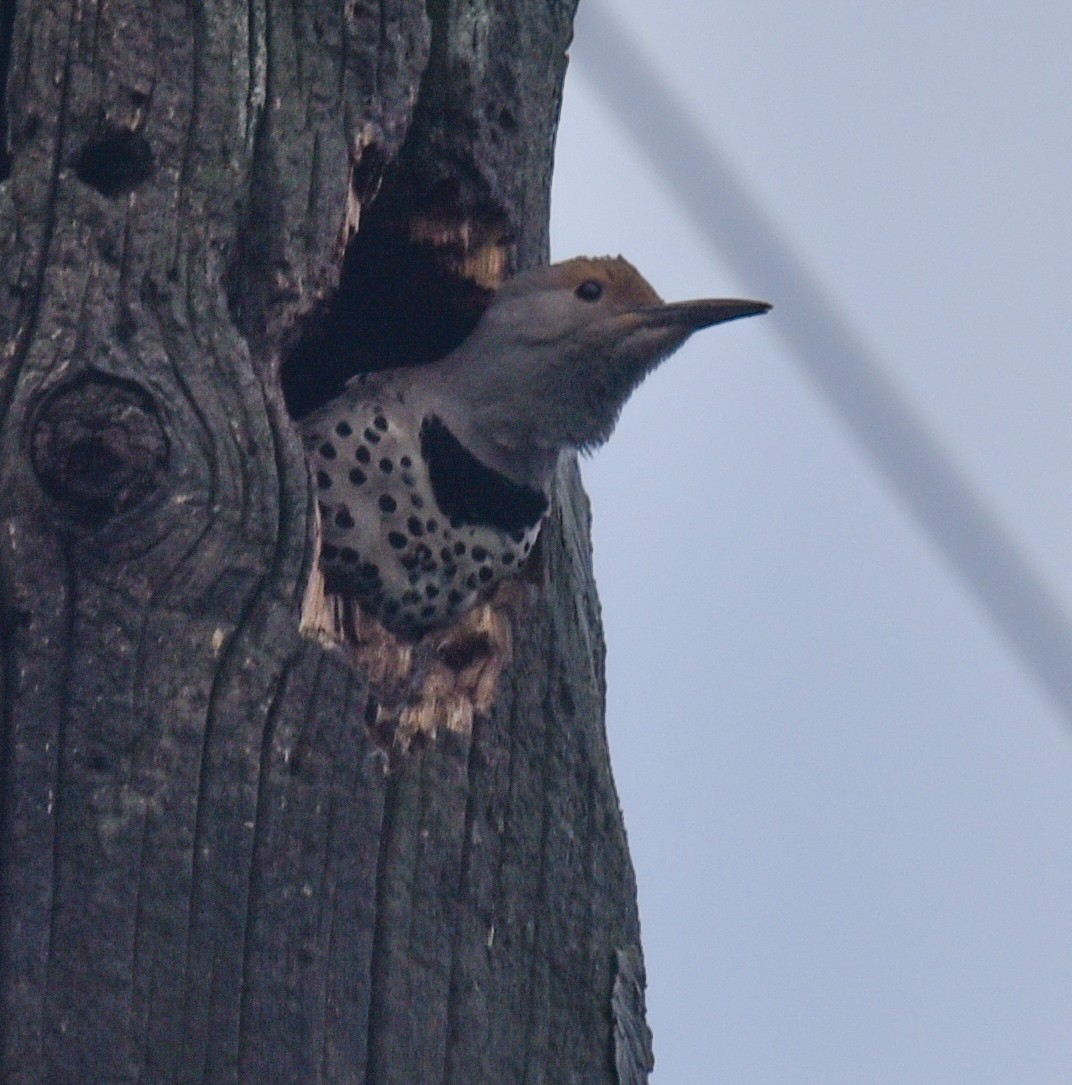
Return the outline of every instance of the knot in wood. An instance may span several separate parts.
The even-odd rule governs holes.
[[[30,440],[33,468],[44,491],[76,519],[95,525],[140,505],[159,485],[169,459],[169,444],[153,400],[139,385],[107,374],[89,373],[68,381],[48,393],[35,416]]]

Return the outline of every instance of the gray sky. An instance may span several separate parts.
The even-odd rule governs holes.
[[[1063,1083],[1072,1078],[1072,730],[834,416],[776,332],[774,315],[703,332],[640,390],[610,444],[583,468],[593,500],[597,567],[609,639],[609,734],[639,882],[659,1085],[734,1083]],[[609,3],[887,367],[888,375],[997,515],[1066,609],[1071,610],[1072,369],[1067,360],[1072,322],[1072,125],[1072,7],[1044,2],[939,9],[911,1],[888,11],[865,5],[613,0]],[[569,80],[557,155],[552,255],[624,253],[669,297],[746,293],[779,303],[764,281],[741,282],[706,244],[576,65]],[[586,40],[582,0],[578,54],[600,43]]]

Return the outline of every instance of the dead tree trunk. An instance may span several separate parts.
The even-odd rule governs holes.
[[[565,470],[532,584],[512,608],[512,653],[489,704],[431,740],[400,740],[357,661],[298,632],[315,547],[310,484],[291,418],[326,398],[356,369],[429,360],[466,333],[499,275],[544,258],[552,148],[575,0],[289,0],[5,0],[0,6],[0,58],[9,156],[0,157],[0,601],[0,1080],[6,1085],[101,1082],[385,1083],[636,1082],[649,1064],[633,878],[604,742],[602,640],[590,569],[586,506],[574,469]]]

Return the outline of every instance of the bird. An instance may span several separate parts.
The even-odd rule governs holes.
[[[516,574],[528,559],[550,507],[552,479],[562,454],[591,452],[609,439],[625,403],[642,380],[698,329],[769,311],[767,302],[736,299],[704,299],[667,303],[626,259],[620,257],[576,258],[524,271],[501,284],[468,338],[438,362],[358,374],[339,395],[300,422],[321,524],[320,566],[327,591],[352,600],[396,637],[414,639],[458,620],[505,578]]]

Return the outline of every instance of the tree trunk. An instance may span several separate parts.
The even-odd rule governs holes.
[[[302,634],[303,603],[315,562],[315,507],[293,418],[327,398],[357,369],[427,361],[464,335],[503,272],[544,259],[553,139],[575,0],[247,0],[8,0],[0,5],[0,76],[7,74],[5,182],[0,187],[0,695],[0,1080],[5,1084],[101,1082],[468,1083],[643,1082],[650,1062],[633,880],[603,732],[603,646],[591,574],[586,503],[573,464],[562,469],[554,518],[518,595],[503,611],[502,673],[451,727],[437,726],[434,698],[418,731],[399,731],[406,697],[391,705],[359,656]],[[430,673],[436,644],[409,648],[414,677]]]

